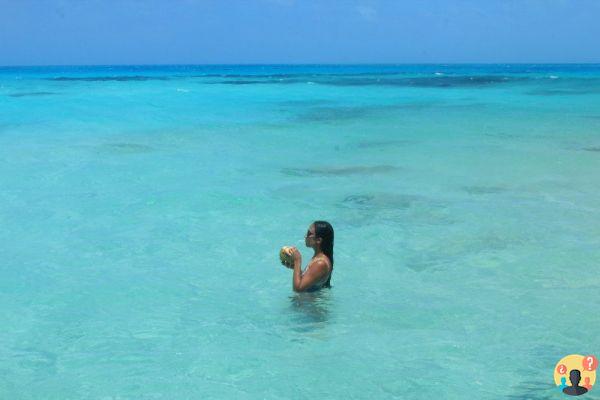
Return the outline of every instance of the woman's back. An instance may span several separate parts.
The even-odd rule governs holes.
[[[304,275],[315,262],[321,260],[326,263],[328,272],[320,279],[312,285],[308,291],[313,291],[318,290],[325,287],[330,287],[329,283],[332,272],[332,267],[331,263],[329,259],[326,255],[322,254],[321,255],[314,257],[311,261],[307,266],[303,274]]]

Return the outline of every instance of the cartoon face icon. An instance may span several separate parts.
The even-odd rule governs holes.
[[[554,375],[554,382],[562,393],[572,396],[578,396],[586,393],[591,390],[595,382],[596,375],[595,370],[598,364],[596,357],[591,355],[585,356],[574,354],[562,358],[555,366]]]

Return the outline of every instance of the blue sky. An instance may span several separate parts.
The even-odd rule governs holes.
[[[0,0],[0,65],[129,64],[299,63],[387,63],[600,62],[600,0],[323,0],[146,0]]]

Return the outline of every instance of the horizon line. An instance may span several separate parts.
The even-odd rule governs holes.
[[[159,63],[153,64],[149,63],[135,64],[124,63],[122,64],[42,64],[0,65],[0,68],[34,68],[63,67],[112,67],[116,66],[123,67],[141,67],[164,66],[188,66],[192,67],[213,66],[414,66],[418,65],[437,66],[485,65],[600,65],[600,62],[426,62],[422,63],[416,62],[384,63],[365,63],[361,62],[355,63],[262,63],[184,63]]]

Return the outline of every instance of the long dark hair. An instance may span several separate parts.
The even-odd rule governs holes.
[[[324,286],[330,287],[330,283],[333,270],[334,259],[333,255],[334,237],[334,231],[332,227],[328,222],[324,221],[314,221],[315,231],[315,236],[322,239],[321,245],[321,249],[326,256],[330,259],[332,269],[328,279]]]

